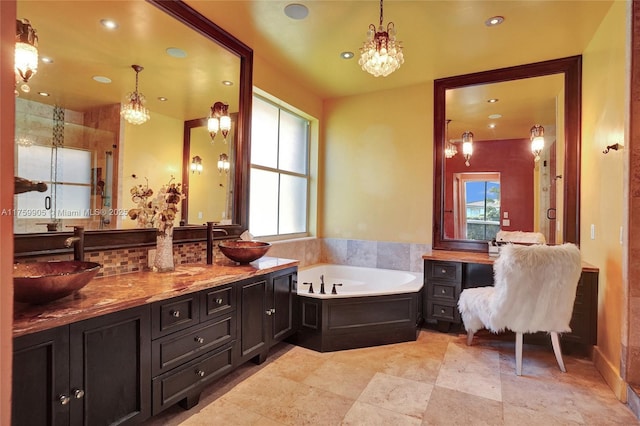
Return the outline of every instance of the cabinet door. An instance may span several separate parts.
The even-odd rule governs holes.
[[[256,281],[245,281],[240,284],[241,333],[241,349],[240,354],[242,362],[267,350],[267,310],[271,310],[271,306],[267,306],[266,294],[267,288],[267,279],[260,279]]]
[[[66,326],[24,336],[14,339],[12,395],[12,424],[29,426],[40,425],[68,425],[70,401],[68,397],[69,381],[69,338],[68,327]]]
[[[149,416],[151,404],[150,395],[150,311],[148,305],[72,324],[70,328],[70,390],[72,399],[71,424],[100,425],[137,423]]]
[[[293,307],[294,295],[296,294],[297,278],[296,272],[288,270],[284,273],[276,273],[271,276],[269,287],[269,295],[271,310],[271,346],[291,335],[294,331],[294,316]]]

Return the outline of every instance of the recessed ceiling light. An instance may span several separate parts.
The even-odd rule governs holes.
[[[485,25],[489,27],[495,26],[499,25],[504,22],[504,17],[500,16],[493,16],[485,21]]]
[[[497,126],[496,125],[495,123],[491,123],[487,126],[491,129],[493,129]]]
[[[294,3],[292,3],[285,6],[284,11],[285,15],[292,19],[298,20],[302,20],[308,16],[308,9],[305,5]]]
[[[112,30],[118,28],[118,23],[110,19],[101,19],[100,22],[102,26],[108,29]]]
[[[163,102],[168,101],[168,98],[161,96],[157,98],[159,101]]]
[[[350,59],[354,57],[354,53],[350,51],[344,51],[346,52],[341,52],[340,55],[343,59]]]
[[[43,63],[45,63],[50,64],[54,62],[54,60],[52,58],[44,56],[43,56],[40,58]]]
[[[502,115],[500,114],[492,114],[487,117],[490,119],[498,119],[502,117]]]
[[[166,53],[170,56],[177,58],[183,58],[187,56],[187,53],[183,49],[174,47],[171,47],[166,49]]]
[[[50,95],[49,93],[45,92],[38,92],[39,95],[45,97],[49,97]]]
[[[104,76],[92,76],[93,80],[100,83],[107,84],[111,83],[113,81],[109,78]]]
[[[495,103],[499,101],[499,99],[495,98],[490,98],[492,99],[488,99],[487,102],[490,103]]]
[[[226,86],[231,86],[235,83],[231,82],[233,81],[223,80],[221,83]]]

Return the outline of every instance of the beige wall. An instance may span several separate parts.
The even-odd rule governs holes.
[[[597,366],[616,393],[620,396],[624,393],[620,377],[621,347],[621,331],[625,313],[625,283],[623,279],[623,250],[627,249],[620,243],[620,234],[625,215],[624,209],[625,151],[612,151],[605,155],[603,151],[606,145],[625,142],[625,119],[627,112],[625,89],[626,81],[626,2],[615,2],[583,55],[582,167],[581,178],[581,248],[583,259],[599,268],[598,345],[595,356]],[[595,225],[595,239],[591,239],[591,225]]]
[[[324,232],[323,237],[432,244],[433,134],[433,83],[427,83],[393,90],[325,101],[325,128],[324,204],[321,216]]]

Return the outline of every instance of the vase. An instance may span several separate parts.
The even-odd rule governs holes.
[[[157,272],[164,272],[173,271],[175,268],[174,263],[172,233],[162,233],[157,236],[156,254],[153,266],[153,270]]]

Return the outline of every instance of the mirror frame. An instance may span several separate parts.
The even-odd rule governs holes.
[[[252,92],[253,50],[229,33],[180,0],[145,0],[152,5],[158,8],[182,23],[238,56],[240,60],[239,95],[239,106],[238,110],[234,183],[233,210],[233,225],[222,226],[229,234],[224,236],[216,234],[215,239],[237,237],[248,227],[249,211],[249,169]],[[156,229],[128,229],[85,231],[85,251],[106,250],[155,245],[156,237]],[[34,256],[65,254],[72,252],[62,244],[67,237],[72,235],[72,230],[68,232],[49,232],[26,234],[14,234],[14,258]],[[192,242],[207,241],[206,226],[199,226],[174,227],[174,244]]]
[[[468,86],[502,82],[554,74],[564,74],[564,84],[565,106],[564,112],[565,126],[565,157],[563,179],[564,212],[563,217],[563,241],[579,244],[580,232],[580,178],[581,128],[581,83],[582,57],[579,55],[570,57],[475,73],[434,80],[434,195],[433,218],[433,249],[487,252],[488,246],[486,241],[447,239],[444,234],[444,175],[445,159],[444,152],[446,129],[446,90]]]

